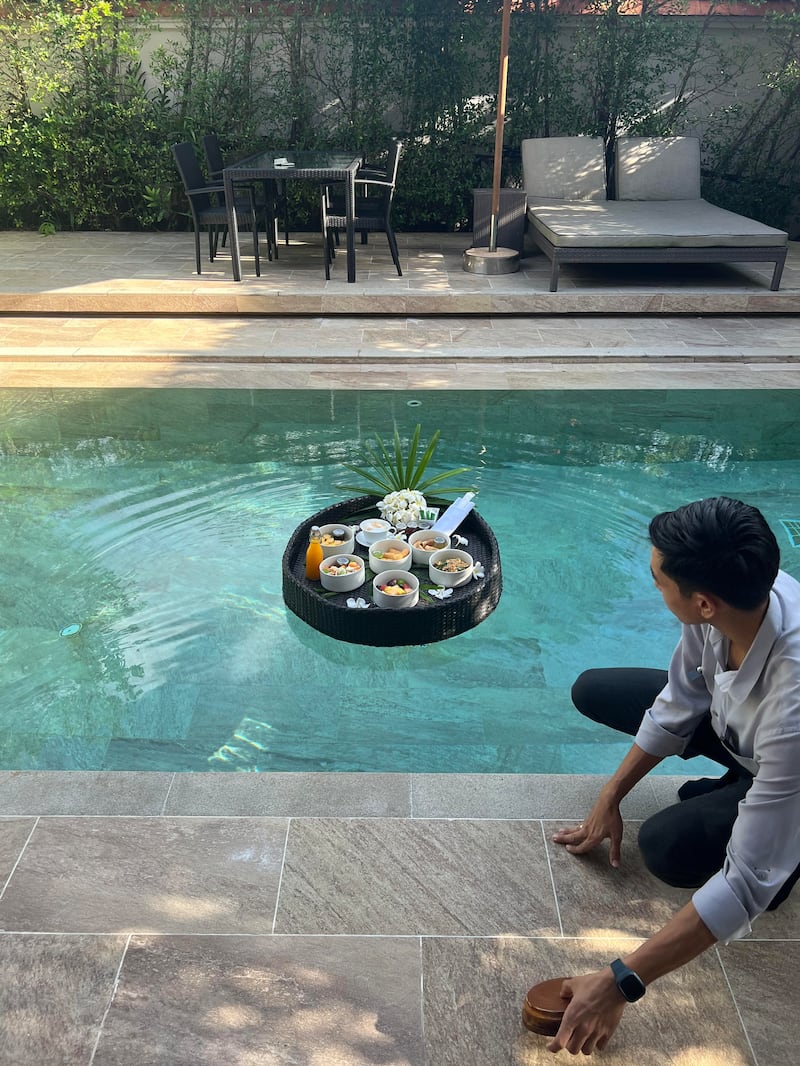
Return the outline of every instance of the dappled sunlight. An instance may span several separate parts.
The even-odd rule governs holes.
[[[216,918],[230,913],[231,909],[230,905],[207,897],[202,899],[195,896],[183,896],[175,894],[155,894],[149,897],[149,905],[151,910],[163,916],[187,922],[190,927],[198,921]]]
[[[156,1009],[161,1029],[183,1040],[190,1023],[193,1061],[260,1066],[267,1062],[283,1062],[285,1054],[310,1066],[408,1066],[421,1060],[421,1026],[418,997],[419,967],[416,947],[408,944],[386,955],[384,947],[371,940],[307,940],[303,938],[154,938],[131,945],[114,1006],[122,1009],[108,1024],[109,1048],[123,1030],[132,1061],[142,1056],[153,1029],[148,1023]],[[177,1050],[171,1036],[162,1047],[167,1058]]]
[[[730,1045],[710,1047],[704,1044],[695,1044],[689,1047],[673,1052],[670,1060],[671,1066],[751,1066],[751,1059],[743,1054],[737,1049]]]
[[[256,1008],[250,1005],[246,1005],[230,1003],[225,1003],[212,1008],[206,1013],[206,1021],[211,1025],[229,1029],[242,1029],[252,1026],[258,1026],[262,1020],[261,1012]]]

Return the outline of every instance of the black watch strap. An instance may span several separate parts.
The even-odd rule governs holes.
[[[635,1002],[644,996],[647,988],[641,978],[618,958],[610,964],[615,981],[622,996],[629,1002]]]

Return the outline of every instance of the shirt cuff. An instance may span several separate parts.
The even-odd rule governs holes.
[[[688,738],[682,737],[668,731],[654,721],[649,709],[645,715],[634,739],[635,743],[648,754],[657,757],[664,757],[683,754],[688,742]]]
[[[714,875],[700,888],[693,894],[692,901],[700,918],[717,940],[724,943],[739,939],[751,931],[750,919],[746,910],[734,893],[723,872]]]

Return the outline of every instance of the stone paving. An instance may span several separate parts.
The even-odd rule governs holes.
[[[553,1059],[519,1023],[520,997],[534,980],[598,967],[659,926],[687,897],[650,878],[633,845],[637,822],[675,799],[676,777],[647,779],[626,800],[627,843],[623,869],[613,872],[601,857],[577,861],[548,842],[553,827],[583,817],[600,783],[592,776],[56,773],[0,773],[0,1062],[5,1066],[218,1066],[533,1066]],[[314,241],[298,238],[263,275],[234,287],[225,258],[196,278],[190,234],[0,234],[0,387],[452,388],[798,388],[800,256],[793,245],[781,292],[769,293],[764,271],[743,268],[563,271],[561,292],[549,294],[545,260],[524,260],[521,274],[499,279],[468,277],[459,265],[467,237],[419,235],[401,238],[405,278],[393,277],[378,241],[359,251],[358,284],[342,282],[343,256],[329,285]],[[792,898],[741,942],[716,948],[660,982],[626,1016],[602,1061],[621,1066],[781,1066],[794,1061],[800,1036],[794,980],[800,956],[800,899]]]
[[[541,979],[599,968],[657,929],[689,896],[656,882],[643,866],[633,841],[639,821],[674,799],[679,777],[652,778],[639,784],[624,803],[627,831],[622,868],[612,871],[604,853],[580,861],[549,842],[553,831],[582,817],[597,792],[597,777],[543,775],[44,773],[0,774],[0,923],[0,959],[3,971],[0,1056],[5,1066],[216,1066],[220,1063],[319,1066],[534,1066],[553,1061],[542,1040],[521,1026],[520,1003],[528,986]],[[800,1038],[793,983],[800,955],[800,900],[790,899],[779,911],[763,916],[747,939],[713,949],[652,987],[643,1001],[629,1009],[601,1060],[613,1066],[787,1066]]]

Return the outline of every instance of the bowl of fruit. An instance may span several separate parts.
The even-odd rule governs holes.
[[[394,609],[400,609],[414,606],[418,602],[419,594],[419,579],[414,575],[404,570],[387,570],[376,575],[373,581],[373,601],[378,607]]]
[[[394,538],[377,541],[369,547],[369,567],[376,574],[391,570],[399,570],[406,571],[411,569],[412,561],[412,553],[411,549],[406,541]]]

